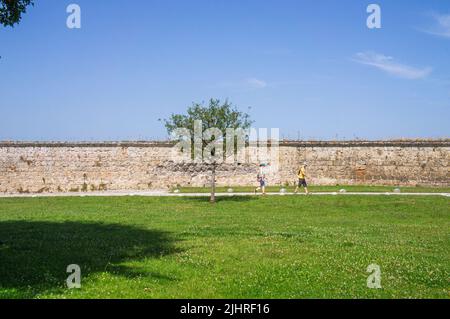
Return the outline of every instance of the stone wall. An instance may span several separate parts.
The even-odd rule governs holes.
[[[179,164],[172,161],[172,144],[167,142],[81,143],[46,143],[2,142],[0,146],[0,192],[14,193],[69,192],[107,190],[132,190],[165,189],[178,185],[187,186],[202,186],[209,183],[210,173],[205,165]],[[309,183],[314,184],[330,185],[339,184],[389,185],[431,185],[450,186],[450,140],[430,140],[428,141],[378,141],[314,142],[280,142],[280,161],[279,170],[268,175],[269,184],[294,183],[299,163],[307,160]],[[256,164],[227,165],[218,166],[217,175],[218,185],[254,185],[258,169]]]

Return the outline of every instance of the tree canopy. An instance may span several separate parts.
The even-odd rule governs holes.
[[[202,129],[204,131],[210,128],[217,128],[223,132],[224,139],[226,136],[226,129],[231,128],[236,129],[240,128],[247,129],[251,126],[252,122],[248,114],[238,110],[227,100],[223,103],[218,99],[210,99],[209,104],[206,106],[200,103],[195,103],[187,109],[186,114],[172,114],[168,119],[164,120],[165,126],[169,134],[170,134],[179,128],[185,128],[189,130],[192,137],[194,134],[194,122],[200,120],[203,126]],[[205,140],[204,143],[208,143],[210,141]]]
[[[6,27],[9,26],[13,27],[15,24],[19,23],[28,6],[30,5],[34,5],[34,0],[0,0],[0,24]]]

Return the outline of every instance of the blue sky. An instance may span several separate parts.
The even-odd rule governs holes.
[[[223,99],[227,98],[242,110],[248,110],[257,127],[279,127],[283,138],[321,139],[450,137],[450,1],[441,0],[361,1],[357,0],[265,1],[241,0],[137,1],[129,2],[108,0],[37,0],[16,28],[0,28],[0,140],[111,140],[164,139],[168,135],[158,119],[167,117],[173,112],[183,112],[193,101],[205,101],[212,97]],[[72,2],[81,6],[82,28],[77,30],[66,28],[66,8]],[[381,5],[382,29],[368,30],[366,8],[371,2]]]

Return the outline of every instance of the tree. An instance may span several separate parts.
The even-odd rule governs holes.
[[[34,5],[34,0],[0,0],[0,22],[4,27],[9,26],[13,27],[16,24],[20,22],[22,16],[26,11],[27,6]]]
[[[202,125],[202,132],[214,128],[219,129],[222,134],[223,147],[226,149],[227,134],[227,129],[240,129],[247,130],[251,125],[250,116],[246,113],[240,111],[226,100],[223,104],[219,99],[210,99],[208,106],[200,103],[195,103],[187,109],[186,114],[172,114],[169,118],[164,120],[165,127],[170,135],[177,129],[183,128],[188,130],[190,134],[192,143],[194,143],[195,125],[195,121],[201,121]],[[216,168],[218,163],[215,161],[207,164],[211,170],[211,194],[210,201],[215,203],[215,190]],[[202,134],[202,153],[208,144],[217,139],[217,136],[210,136]],[[212,155],[214,156],[215,149],[211,149]]]

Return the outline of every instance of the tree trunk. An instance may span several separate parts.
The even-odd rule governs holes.
[[[212,166],[212,170],[211,187],[211,194],[210,201],[211,203],[215,203],[215,189],[216,171],[216,166],[214,163]]]

